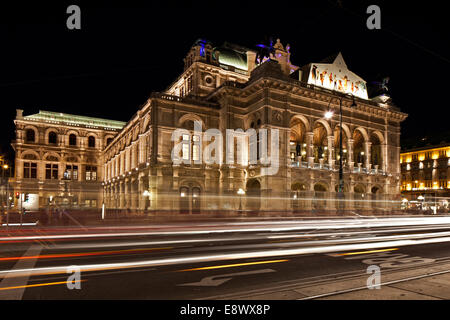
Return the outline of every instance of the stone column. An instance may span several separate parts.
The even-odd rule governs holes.
[[[312,132],[307,132],[306,135],[307,153],[307,157],[308,165],[309,167],[313,167],[314,161],[314,150],[313,139],[314,133]]]
[[[365,168],[369,171],[371,168],[371,147],[372,143],[370,142],[366,142],[364,143],[365,161]]]
[[[354,165],[353,152],[353,146],[354,140],[352,139],[348,139],[347,142],[347,159],[348,167],[351,173],[353,170]]]
[[[125,183],[124,181],[120,181],[119,184],[119,208],[122,209],[124,208],[125,192]]]
[[[388,145],[385,143],[383,143],[381,147],[382,147],[382,149],[381,154],[382,152],[381,166],[379,167],[383,172],[387,172],[387,167],[388,151]]]
[[[145,205],[146,203],[143,194],[145,190],[145,186],[144,177],[140,176],[138,180],[138,205],[140,210],[145,210]]]
[[[327,144],[328,150],[328,163],[330,167],[330,169],[333,169],[334,161],[333,155],[334,153],[334,136],[329,136],[327,137],[328,141],[328,146]]]

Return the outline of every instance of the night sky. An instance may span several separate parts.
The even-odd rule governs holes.
[[[183,71],[183,58],[196,39],[205,38],[220,46],[225,40],[251,48],[270,37],[280,38],[282,43],[291,45],[291,61],[299,66],[318,61],[341,50],[349,68],[369,83],[390,76],[389,90],[395,104],[410,116],[402,125],[402,142],[430,135],[445,136],[449,132],[448,99],[450,80],[450,54],[448,45],[450,30],[444,2],[374,1],[305,1],[246,2],[242,1],[153,1],[143,4],[130,1],[73,1],[37,2],[16,1],[14,7],[0,5],[0,63],[1,150],[13,156],[10,142],[14,136],[15,108],[22,108],[26,116],[40,109],[127,121],[146,100],[151,92],[164,90]],[[71,3],[81,6],[81,30],[67,30],[66,25],[66,9]],[[381,30],[369,30],[366,26],[367,14],[366,9],[372,3],[381,7]]]

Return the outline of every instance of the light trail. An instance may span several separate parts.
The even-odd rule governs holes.
[[[287,259],[282,259],[284,260],[280,260],[260,261],[254,262],[235,264],[223,265],[215,266],[203,267],[188,269],[178,270],[177,272],[195,271],[204,270],[208,270],[226,268],[254,265],[267,264],[285,262],[290,261]]]
[[[396,250],[399,250],[399,248],[393,248],[389,249],[373,250],[357,252],[343,253],[339,254],[335,254],[335,256],[341,256],[354,255],[367,254],[383,252],[388,252]]]
[[[450,226],[450,217],[429,217],[425,218],[410,218],[396,219],[390,218],[371,220],[355,220],[333,221],[325,224],[323,221],[306,222],[302,221],[298,222],[283,222],[255,223],[262,227],[246,228],[240,228],[205,230],[204,229],[196,230],[164,231],[132,232],[108,233],[73,234],[57,235],[16,236],[10,237],[0,237],[0,241],[28,240],[51,239],[65,239],[69,238],[73,239],[88,238],[102,238],[115,237],[138,236],[165,235],[184,235],[207,234],[223,233],[242,232],[286,232],[310,230],[333,229],[369,228],[384,227],[401,227],[419,225],[441,227],[446,227]],[[288,224],[297,224],[297,226],[271,226],[279,223]],[[203,228],[209,225],[202,225]]]
[[[13,261],[17,260],[36,259],[64,258],[79,257],[93,256],[106,255],[112,255],[130,253],[135,253],[152,252],[158,250],[168,250],[173,248],[171,247],[164,248],[142,248],[138,249],[118,250],[111,251],[93,252],[76,253],[58,254],[51,254],[31,256],[6,257],[0,257],[0,261]]]
[[[108,270],[128,268],[136,268],[183,264],[216,261],[274,257],[299,255],[317,253],[323,253],[373,249],[394,247],[415,245],[450,242],[450,237],[415,240],[401,240],[359,244],[347,244],[327,246],[320,247],[316,246],[303,248],[256,251],[251,252],[208,255],[182,257],[159,259],[128,262],[79,265],[78,266],[82,272],[86,272],[102,270]],[[51,274],[66,273],[67,266],[57,266],[55,267],[44,267],[27,269],[5,270],[0,271],[0,277],[8,276],[22,276]]]

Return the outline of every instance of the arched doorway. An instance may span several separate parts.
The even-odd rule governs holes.
[[[196,214],[201,213],[201,191],[200,187],[196,186],[182,186],[179,190],[179,210],[180,214]]]
[[[290,148],[290,156],[291,162],[307,161],[306,140],[306,129],[305,125],[302,120],[298,118],[294,118],[291,122],[290,127],[291,132],[290,133],[290,142],[289,140]]]
[[[261,187],[260,182],[256,179],[251,179],[247,182],[246,186],[247,192],[246,191],[247,198],[246,196],[247,204],[246,209],[252,211],[259,211],[260,207],[260,203]]]
[[[317,210],[321,210],[326,208],[327,200],[326,201],[328,188],[327,187],[324,183],[320,182],[314,185],[314,187],[313,208]]]
[[[334,158],[336,161],[336,165],[338,169],[339,167],[340,153],[340,127],[338,126],[337,125],[334,131]],[[344,167],[347,163],[348,159],[348,138],[345,130],[343,130],[342,135],[342,163]]]
[[[301,210],[303,210],[306,206],[304,198],[305,198],[307,188],[305,183],[297,182],[291,185],[292,208],[294,212]]]
[[[376,169],[381,169],[382,167],[382,153],[381,142],[380,138],[377,134],[373,133],[372,133],[370,137],[371,147],[371,155],[370,153],[372,167],[373,169],[378,168]]]
[[[381,209],[383,208],[382,189],[380,186],[373,186],[371,189],[371,196],[372,204],[372,208],[377,209]]]
[[[363,185],[359,184],[356,184],[354,188],[354,207],[357,209],[363,208],[364,207],[365,195],[365,188]]]
[[[363,165],[365,161],[364,142],[364,138],[360,131],[359,130],[355,130],[353,134],[353,138],[354,142],[353,147],[353,160],[355,164],[359,164]]]
[[[313,153],[315,163],[319,163],[322,158],[325,163],[328,161],[328,146],[327,131],[324,125],[320,122],[316,122],[313,132],[313,136],[314,154]]]

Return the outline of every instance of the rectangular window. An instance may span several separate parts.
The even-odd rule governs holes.
[[[46,179],[58,179],[58,165],[56,164],[46,164]]]
[[[78,180],[78,166],[73,166],[72,172],[72,176],[73,180]]]
[[[78,166],[72,165],[66,165],[66,169],[64,173],[64,178],[70,180],[78,180]]]
[[[88,181],[96,181],[97,179],[97,167],[95,166],[86,166],[86,173],[85,180]]]
[[[190,144],[189,135],[184,134],[182,137],[183,141],[182,142],[182,156],[183,160],[189,160],[190,158]]]
[[[24,165],[23,170],[23,174],[24,178],[33,178],[33,179],[37,178],[37,163],[35,163],[25,162]]]
[[[199,161],[200,159],[200,138],[198,135],[194,135],[193,138],[192,156],[194,161]]]

